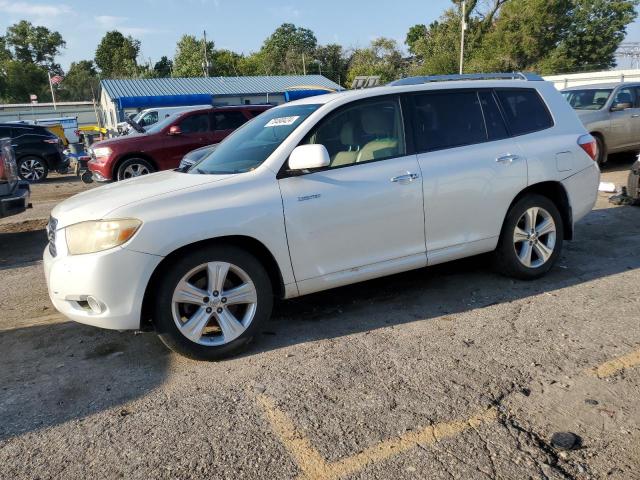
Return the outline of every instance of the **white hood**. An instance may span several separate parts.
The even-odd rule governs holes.
[[[52,211],[51,215],[58,220],[58,228],[63,228],[69,225],[83,221],[104,219],[109,213],[121,207],[143,200],[187,189],[233,177],[235,175],[205,175],[189,174],[168,170],[162,172],[109,184],[83,192],[67,199],[56,206]]]

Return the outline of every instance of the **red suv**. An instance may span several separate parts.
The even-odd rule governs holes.
[[[188,111],[174,114],[155,124],[142,132],[95,143],[90,150],[91,159],[87,164],[97,181],[121,180],[167,169],[177,168],[184,154],[200,147],[218,143],[244,123],[271,107],[271,105],[243,105],[245,106],[215,107]]]

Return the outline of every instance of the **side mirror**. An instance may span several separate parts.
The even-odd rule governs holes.
[[[326,167],[330,165],[330,158],[327,150],[324,145],[316,144],[312,144],[310,145],[300,145],[293,150],[288,161],[289,170],[296,171],[308,170]]]
[[[168,134],[171,135],[181,135],[182,133],[182,132],[179,126],[175,125],[174,125],[170,127]]]
[[[611,111],[621,111],[627,109],[632,108],[632,104],[630,103],[614,103],[611,108]]]

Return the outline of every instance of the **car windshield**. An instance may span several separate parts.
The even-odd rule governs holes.
[[[582,90],[570,90],[562,92],[563,95],[572,107],[577,110],[599,110],[605,105],[613,90],[614,89],[586,89]]]
[[[168,116],[162,120],[152,125],[145,129],[145,133],[149,134],[153,134],[158,133],[167,126],[177,119],[178,113],[173,114]]]
[[[310,105],[306,104],[280,107],[269,110],[261,114],[241,127],[219,144],[215,150],[201,160],[189,173],[208,174],[222,174],[243,173],[253,170],[263,163],[290,134],[310,115],[321,106],[316,104]]]

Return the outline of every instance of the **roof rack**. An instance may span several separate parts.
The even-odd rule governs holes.
[[[458,74],[408,77],[396,80],[387,84],[390,86],[416,85],[426,83],[448,81],[471,80],[514,80],[537,81],[543,81],[543,78],[536,74],[532,73],[519,72],[505,73],[497,73]]]

